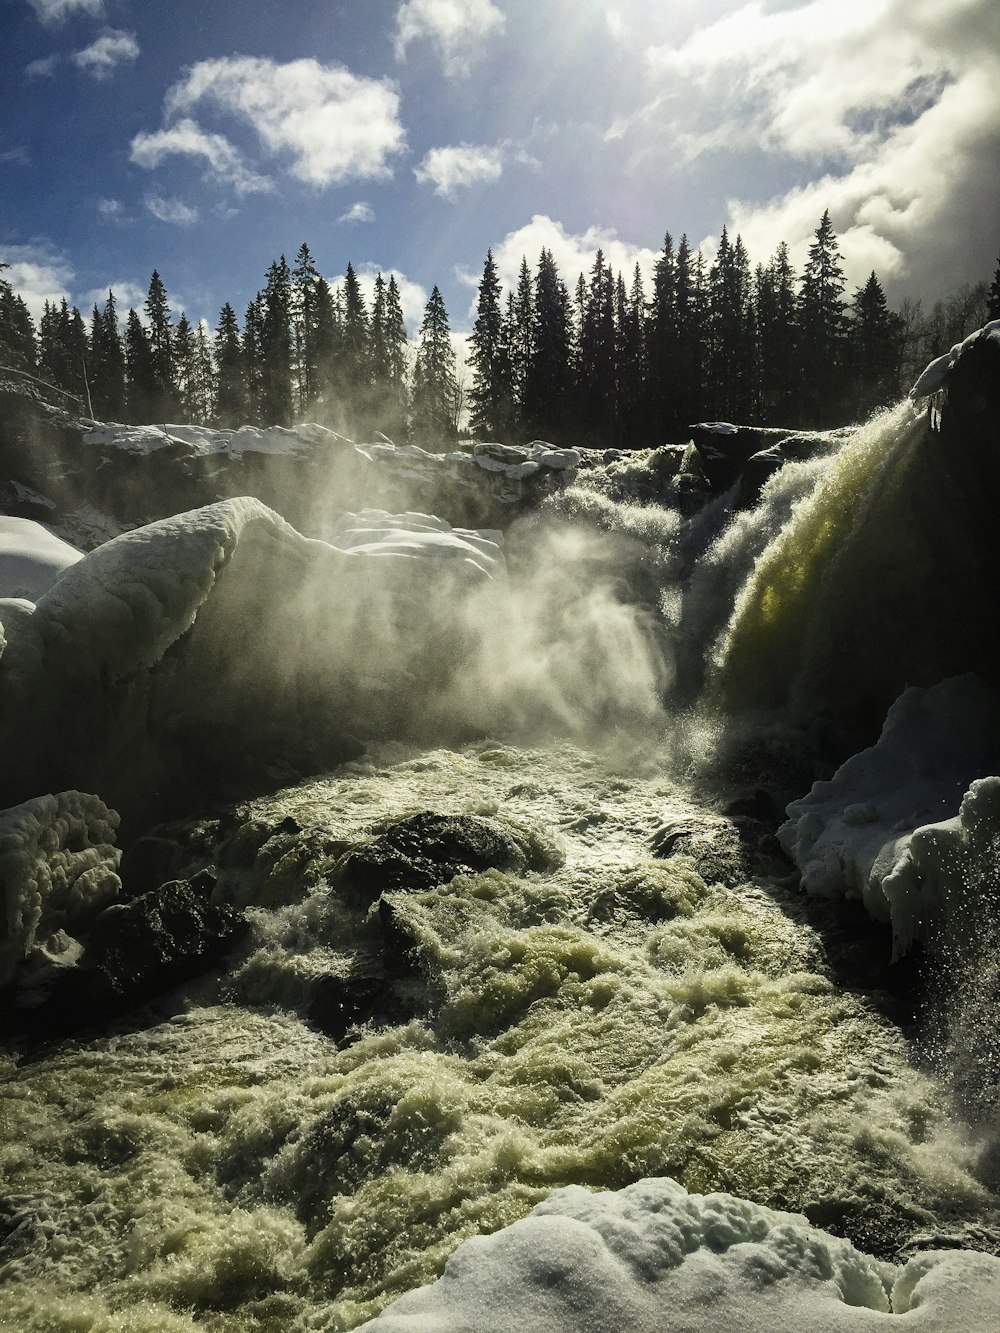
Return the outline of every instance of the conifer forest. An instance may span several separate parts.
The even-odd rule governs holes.
[[[539,438],[560,445],[635,448],[686,438],[686,426],[703,420],[824,429],[864,418],[905,394],[922,366],[985,321],[1000,317],[1000,260],[991,281],[969,284],[927,309],[914,300],[891,309],[877,273],[851,292],[829,214],[823,213],[800,273],[783,242],[767,262],[753,264],[741,237],[722,234],[711,262],[687,240],[667,234],[651,274],[614,272],[599,249],[590,270],[568,281],[545,248],[533,269],[524,257],[514,289],[504,291],[492,251],[485,258],[464,367],[458,368],[448,312],[435,285],[415,337],[407,329],[395,276],[378,275],[367,301],[353,264],[334,282],[320,274],[308,245],[302,243],[291,266],[282,255],[266,271],[264,285],[241,315],[227,301],[213,330],[173,312],[162,276],[154,269],[142,311],[120,311],[113,290],[87,317],[74,306],[47,303],[37,327],[23,299],[0,276],[0,366],[38,380],[75,399],[81,412],[95,419],[133,422],[288,425],[295,420],[318,420],[356,439],[378,436],[441,449],[463,435],[512,443]]]

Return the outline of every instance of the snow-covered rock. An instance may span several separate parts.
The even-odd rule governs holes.
[[[67,568],[82,558],[83,553],[53,534],[40,524],[31,520],[0,514],[0,598],[16,597],[34,601],[52,585]]]
[[[525,1218],[491,1236],[469,1239],[452,1255],[439,1282],[407,1294],[362,1328],[371,1333],[617,1333],[715,1333],[719,1330],[746,1329],[748,1333],[861,1332],[899,1327],[924,1333],[995,1327],[1000,1319],[1000,1258],[968,1251],[928,1252],[899,1268],[870,1259],[847,1242],[811,1226],[804,1217],[773,1211],[727,1194],[691,1195],[670,1178],[645,1179],[616,1193],[591,1193],[575,1185],[555,1192]]]
[[[66,954],[69,944],[64,930],[72,930],[79,919],[96,912],[116,898],[122,885],[117,873],[120,854],[114,846],[119,817],[98,798],[75,790],[37,797],[0,813],[0,889],[4,909],[0,924],[0,984],[7,984],[17,967],[33,953]],[[51,937],[63,935],[54,947]]]
[[[477,530],[454,528],[443,519],[421,513],[390,514],[382,510],[369,509],[340,516],[322,531],[323,538],[340,551],[362,555],[395,556],[409,559],[428,558],[457,560],[469,569],[491,578],[502,576],[506,567],[502,552],[503,536],[498,530]]]
[[[35,792],[75,787],[96,791],[125,814],[157,791],[169,807],[172,794],[278,760],[313,771],[357,751],[356,735],[385,732],[421,710],[425,688],[443,689],[470,641],[462,613],[464,593],[503,574],[503,558],[494,535],[456,530],[428,515],[372,513],[342,518],[331,534],[337,545],[305,537],[256,499],[244,497],[192,511],[122,534],[74,564],[37,602],[0,603],[5,642],[0,668],[0,719],[5,741],[0,757],[0,790],[11,804]]]
[[[951,371],[961,357],[974,345],[989,340],[1000,343],[1000,320],[993,320],[980,329],[975,331],[961,342],[953,345],[949,352],[933,360],[920,375],[910,391],[909,397],[915,400],[931,396],[946,386]]]
[[[847,760],[829,781],[816,782],[807,796],[790,804],[778,838],[800,869],[802,888],[818,896],[858,898],[874,918],[892,923],[895,953],[904,953],[916,938],[926,939],[934,930],[950,884],[958,893],[965,861],[1000,830],[996,812],[998,779],[973,785],[975,780],[1000,771],[1000,694],[969,674],[924,689],[911,687],[891,706],[877,744]]]

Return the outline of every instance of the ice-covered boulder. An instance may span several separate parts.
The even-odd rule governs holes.
[[[424,686],[442,687],[461,655],[466,632],[461,620],[462,590],[503,569],[498,545],[472,532],[456,535],[443,523],[409,514],[398,525],[389,515],[339,532],[345,549],[305,537],[257,500],[244,497],[186,513],[123,534],[80,559],[34,606],[8,601],[0,615],[6,640],[0,664],[0,787],[11,804],[38,791],[78,787],[98,792],[125,814],[157,793],[169,815],[172,795],[287,760],[295,771],[312,771],[357,751],[356,735],[388,730],[421,705]]]
[[[83,553],[51,533],[47,528],[32,520],[0,514],[0,598],[23,598],[33,602],[54,583],[65,570],[82,558]]]
[[[778,1212],[726,1194],[690,1195],[671,1178],[645,1179],[616,1193],[591,1193],[577,1186],[557,1190],[525,1218],[492,1235],[468,1240],[450,1257],[441,1280],[407,1294],[362,1328],[371,1333],[618,1333],[714,1333],[723,1329],[765,1330],[769,1333],[798,1333],[804,1329],[846,1333],[899,1328],[929,1333],[996,1327],[1000,1314],[1000,1258],[973,1252],[929,1252],[899,1268],[872,1260],[847,1242],[813,1227],[801,1216]]]
[[[0,891],[3,901],[3,915],[0,919],[0,986],[9,982],[17,968],[34,953],[64,955],[70,944],[65,932],[74,930],[78,922],[99,911],[117,897],[122,885],[117,873],[120,854],[114,845],[119,817],[96,796],[77,791],[67,791],[35,798],[0,813]]]
[[[895,953],[904,953],[914,940],[931,935],[945,904],[949,883],[955,893],[961,892],[962,870],[977,848],[1000,832],[995,806],[998,779],[972,784],[1000,770],[1000,694],[972,675],[964,675],[927,689],[911,687],[891,706],[877,744],[847,760],[829,781],[816,782],[807,796],[790,804],[778,838],[800,869],[802,888],[814,895],[860,899],[873,918],[892,923]]]

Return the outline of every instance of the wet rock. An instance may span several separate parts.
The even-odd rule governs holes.
[[[407,1021],[412,1015],[412,1006],[405,1003],[393,988],[392,978],[375,969],[355,967],[346,976],[326,975],[319,979],[314,987],[307,1015],[310,1022],[342,1048],[352,1045],[358,1038],[362,1026],[381,1027]]]
[[[526,841],[497,819],[466,815],[444,815],[426,811],[394,823],[371,842],[344,855],[332,874],[332,885],[356,903],[369,906],[387,892],[418,892],[446,883],[461,873],[477,873],[492,868],[521,873],[531,867],[532,853]]]
[[[83,938],[83,949],[77,960],[34,978],[35,984],[10,988],[3,1011],[7,1033],[34,1037],[53,1037],[100,1026],[203,972],[221,961],[247,929],[242,912],[208,902],[211,876],[196,882],[172,881],[127,903],[116,903],[101,912]]]
[[[773,823],[748,816],[737,815],[731,818],[707,816],[672,820],[665,823],[652,835],[651,848],[654,855],[665,860],[678,855],[690,857],[699,875],[708,883],[720,883],[730,888],[760,874],[787,874],[790,867],[775,836]]]

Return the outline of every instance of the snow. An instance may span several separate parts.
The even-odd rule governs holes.
[[[971,344],[981,338],[988,338],[1000,341],[1000,320],[994,320],[972,333],[961,342],[954,345],[948,353],[933,360],[923,371],[910,391],[909,398],[916,399],[929,396],[940,390],[944,385],[950,371],[957,360]]]
[[[819,896],[859,898],[873,917],[892,924],[896,955],[905,952],[915,938],[927,938],[940,903],[949,847],[983,840],[981,829],[994,787],[977,788],[962,802],[973,781],[1000,771],[1000,695],[973,675],[963,675],[926,689],[911,687],[891,706],[877,744],[847,760],[829,781],[816,782],[807,796],[790,804],[778,838],[800,869],[802,889]]]
[[[315,746],[336,759],[356,728],[382,730],[423,705],[423,683],[444,680],[477,640],[463,618],[466,592],[504,584],[505,567],[497,533],[458,529],[430,515],[366,511],[334,521],[327,541],[306,538],[258,500],[242,496],[123,533],[79,560],[37,602],[2,602],[4,688],[0,701],[6,744],[0,755],[0,802],[13,803],[35,793],[77,787],[95,791],[125,813],[147,793],[172,791],[188,767],[202,768],[234,733],[269,754],[310,753]]]
[[[311,446],[322,443],[340,443],[348,447],[350,441],[315,423],[304,423],[292,428],[243,426],[238,429],[218,429],[193,425],[165,424],[161,426],[90,422],[84,426],[84,443],[112,448],[135,454],[146,455],[180,444],[193,454],[202,456],[219,455],[241,456],[246,453],[277,454],[300,454]]]
[[[407,558],[432,558],[457,560],[474,572],[492,579],[504,576],[505,564],[502,552],[503,536],[498,530],[479,530],[454,528],[444,520],[435,516],[412,512],[396,515],[375,509],[367,509],[356,513],[348,513],[339,517],[323,534],[330,545],[343,552],[357,555],[396,556]]]
[[[71,566],[82,558],[82,552],[56,536],[40,524],[31,520],[4,515],[0,515],[0,597],[14,597],[35,601]]]
[[[114,846],[119,817],[96,796],[70,791],[54,795],[45,795],[0,812],[0,890],[3,896],[3,916],[0,920],[0,985],[8,982],[17,966],[34,951],[49,957],[55,952],[72,956],[74,951],[64,939],[54,949],[49,941],[83,914],[91,914],[116,898],[122,886],[116,872],[121,855]]]
[[[357,444],[316,423],[300,423],[290,428],[243,426],[238,429],[220,429],[191,425],[126,425],[118,423],[87,422],[84,426],[84,442],[144,456],[179,445],[194,455],[301,454],[323,444],[351,449],[370,460],[401,467],[405,476],[408,467],[422,475],[427,466],[457,465],[502,473],[513,479],[522,479],[544,470],[559,471],[577,467],[581,457],[579,450],[558,448],[539,440],[520,447],[487,442],[473,444],[471,451],[430,452],[415,445],[397,445],[388,441]]]
[[[616,1192],[592,1194],[576,1185],[556,1191],[527,1217],[491,1236],[467,1240],[451,1257],[440,1281],[405,1295],[362,1329],[375,1333],[609,1333],[714,1333],[721,1329],[743,1329],[750,1333],[799,1333],[802,1329],[855,1331],[898,1328],[938,1333],[995,1327],[1000,1316],[1000,1259],[971,1251],[927,1252],[899,1268],[870,1259],[848,1243],[811,1226],[803,1216],[777,1212],[727,1194],[692,1195],[670,1178],[650,1178]]]

